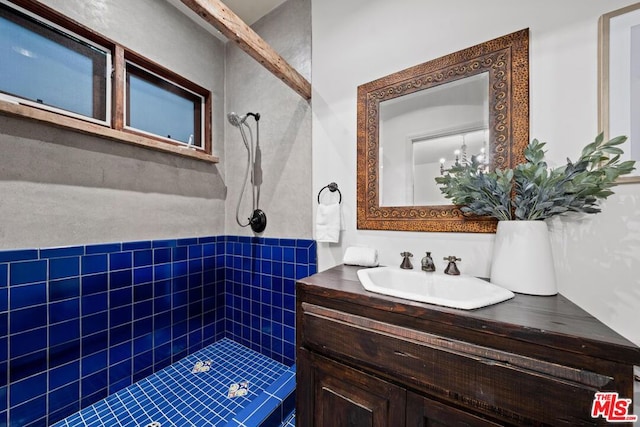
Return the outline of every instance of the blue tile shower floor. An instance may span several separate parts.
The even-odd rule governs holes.
[[[209,426],[223,426],[273,383],[290,370],[288,367],[237,343],[225,338],[118,392],[78,412],[55,424],[54,427],[100,426],[143,427],[151,425],[183,427],[188,426],[202,427]],[[248,395],[228,398],[230,384],[249,381]],[[192,373],[194,366],[198,361],[211,361],[210,370],[206,372]]]

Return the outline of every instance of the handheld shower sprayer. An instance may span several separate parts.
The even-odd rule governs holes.
[[[247,164],[245,173],[245,177],[236,208],[236,222],[242,227],[250,226],[253,231],[257,233],[264,231],[267,221],[266,214],[261,210],[257,206],[259,199],[260,187],[255,180],[255,171],[256,167],[255,160],[255,152],[259,150],[259,126],[260,114],[249,112],[242,116],[234,112],[227,113],[228,122],[239,129],[247,152]],[[244,224],[239,220],[239,210],[249,175],[249,171],[251,171],[252,195],[252,205],[253,211],[251,217],[248,218],[248,223]],[[253,136],[250,126],[245,122],[249,117],[253,117],[256,122],[256,145],[253,144]],[[247,137],[244,130],[243,125],[249,130],[249,140]]]
[[[227,114],[228,121],[233,125],[233,126],[238,127],[243,123],[246,118],[246,116],[242,117],[238,116],[238,114],[234,112],[231,112]]]
[[[255,113],[249,112],[242,116],[240,116],[236,113],[235,112],[231,112],[227,114],[228,121],[235,127],[240,127],[240,125],[244,124],[247,119],[251,116],[253,116],[257,123],[260,119],[260,115],[259,113]]]

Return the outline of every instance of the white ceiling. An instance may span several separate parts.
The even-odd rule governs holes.
[[[222,0],[227,6],[247,24],[251,25],[267,14],[281,4],[287,0]],[[220,39],[226,41],[226,38],[218,31],[183,4],[180,0],[166,0],[171,4],[177,8],[195,22]]]
[[[281,4],[287,0],[222,0],[225,4],[247,24],[251,25]]]

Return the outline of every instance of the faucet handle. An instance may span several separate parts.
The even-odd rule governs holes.
[[[413,255],[413,254],[409,252],[403,252],[400,254],[403,258],[403,260],[400,266],[401,269],[413,269],[413,267],[409,258],[414,256]]]
[[[452,275],[460,275],[460,272],[456,264],[457,261],[462,261],[462,259],[457,257],[453,255],[444,258],[445,261],[448,261],[448,264],[444,272],[445,274]]]

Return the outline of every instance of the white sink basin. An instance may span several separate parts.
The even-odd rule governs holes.
[[[465,275],[453,276],[435,272],[424,272],[420,270],[407,270],[391,267],[379,267],[358,270],[357,275],[364,288],[369,291],[410,300],[423,302],[460,309],[474,309],[502,302],[513,297],[514,293],[506,289],[477,278]]]

